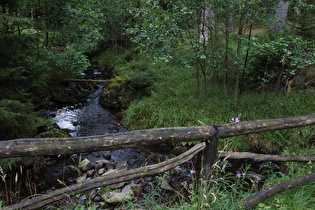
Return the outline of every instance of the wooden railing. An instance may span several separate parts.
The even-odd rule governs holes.
[[[280,130],[311,125],[315,125],[315,114],[288,118],[248,121],[236,123],[221,124],[210,126],[181,127],[171,128],[161,128],[135,131],[99,136],[60,138],[39,138],[19,139],[0,141],[0,158],[16,157],[21,156],[54,155],[67,155],[76,153],[118,149],[143,146],[153,144],[184,142],[202,141],[184,153],[170,160],[154,165],[147,166],[117,174],[111,174],[107,176],[98,177],[90,181],[74,185],[64,188],[56,190],[48,194],[39,196],[23,202],[9,206],[4,209],[35,209],[40,208],[48,204],[66,197],[70,195],[74,195],[104,185],[109,185],[131,180],[145,176],[150,176],[167,171],[187,161],[204,149],[204,163],[202,173],[204,180],[211,174],[211,166],[216,160],[218,156],[217,146],[218,138],[225,138],[247,134],[267,131]],[[315,160],[315,156],[309,156],[304,159]]]

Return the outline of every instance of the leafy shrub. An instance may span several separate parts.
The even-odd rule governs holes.
[[[150,86],[154,83],[154,79],[149,72],[145,71],[135,71],[135,72],[131,74],[128,78],[129,83],[129,87],[133,90],[140,91]]]

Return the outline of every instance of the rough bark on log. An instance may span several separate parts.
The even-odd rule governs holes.
[[[104,80],[100,80],[86,79],[65,79],[65,81],[70,82],[90,82],[101,83],[105,83],[108,81]]]
[[[218,138],[224,138],[242,135],[246,134],[262,132],[267,131],[281,130],[286,129],[298,127],[301,127],[309,125],[314,125],[315,123],[315,114],[311,114],[313,115],[307,115],[288,118],[268,119],[264,120],[248,121],[236,123],[232,123],[220,125],[217,125],[219,132]]]
[[[258,162],[272,161],[281,162],[302,162],[315,161],[315,156],[311,156],[293,155],[276,155],[262,154],[258,154],[247,152],[229,152],[219,151],[218,154],[219,158],[224,158],[228,157],[230,159],[251,159]]]
[[[205,142],[205,147],[203,157],[202,177],[203,180],[209,180],[211,176],[212,172],[212,167],[215,162],[216,162],[218,153],[218,148],[217,146],[218,140],[216,136],[206,141]]]
[[[40,138],[20,139],[0,141],[0,158],[43,155],[66,155],[83,152],[89,152],[105,150],[112,150],[126,148],[143,146],[151,144],[173,143],[178,142],[204,141],[216,135],[219,138],[224,138],[252,133],[267,131],[278,130],[311,125],[315,124],[315,114],[313,115],[307,115],[289,118],[274,119],[268,120],[262,120],[223,124],[214,126],[176,127],[178,128],[164,128],[152,129],[128,132],[99,136],[78,137],[66,138]]]
[[[96,178],[89,181],[67,187],[53,191],[47,194],[36,197],[4,208],[4,210],[15,209],[37,209],[54,202],[70,196],[96,188],[102,186],[106,186],[123,182],[139,178],[146,176],[152,176],[169,170],[175,167],[188,161],[197,154],[204,149],[205,145],[204,143],[199,143],[187,151],[178,156],[174,158],[160,163],[139,168],[118,173],[114,173],[106,176]]]
[[[293,188],[299,186],[315,181],[315,173],[312,173],[305,176],[298,178],[286,181],[272,186],[248,198],[244,201],[243,201],[242,205],[246,208],[250,208],[255,206],[262,202],[268,198],[271,197],[276,194]]]
[[[151,144],[156,144],[191,141],[203,141],[206,137],[211,136],[212,130],[212,126],[198,126],[200,127],[174,128],[166,128],[143,130],[97,136],[63,138],[45,138],[39,139],[33,138],[27,139],[19,139],[3,141],[0,141],[0,158],[24,156],[49,155],[69,155],[69,154],[99,151],[106,150],[112,150],[135,147],[135,148]]]

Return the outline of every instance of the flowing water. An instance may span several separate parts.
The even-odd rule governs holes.
[[[80,108],[68,107],[64,107],[55,111],[51,114],[55,115],[53,120],[60,128],[68,131],[70,135],[74,137],[78,136],[82,136],[101,135],[113,133],[126,131],[126,129],[121,125],[120,121],[116,115],[108,109],[102,107],[99,103],[99,95],[102,89],[103,85],[98,85],[98,89],[93,93],[92,93],[88,99],[88,102],[86,106]]]
[[[49,116],[53,116],[53,122],[58,125],[61,129],[66,130],[71,136],[76,137],[90,136],[103,135],[127,131],[117,114],[117,112],[103,107],[99,104],[99,97],[103,87],[100,83],[97,90],[88,97],[86,105],[77,108],[77,106],[67,106],[45,113]],[[88,159],[93,163],[100,159],[104,159],[103,155],[106,153],[110,153],[114,164],[123,161],[127,161],[129,168],[136,168],[142,166],[146,161],[146,157],[136,148],[130,148],[128,149],[124,149],[112,151],[101,151],[90,153],[78,154],[74,154],[68,157],[53,158],[50,165],[47,166],[44,171],[39,177],[45,187],[41,190],[51,189],[52,186],[58,188],[62,187],[58,180],[63,180],[67,185],[73,183],[77,175],[77,171],[70,170],[77,165],[79,160]]]

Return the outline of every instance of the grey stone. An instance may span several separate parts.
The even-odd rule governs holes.
[[[134,194],[131,188],[131,185],[128,185],[123,188],[121,193],[113,192],[109,192],[102,195],[101,195],[104,200],[108,203],[115,204],[123,202],[123,201],[132,199],[132,197]]]
[[[92,162],[87,159],[84,159],[84,160],[80,162],[79,167],[82,171],[87,171],[93,168],[93,166],[94,166]]]
[[[104,168],[100,168],[98,172],[99,175],[101,175],[105,173],[106,169]]]
[[[95,165],[96,168],[100,168],[107,164],[112,163],[108,160],[97,160],[95,164]]]

